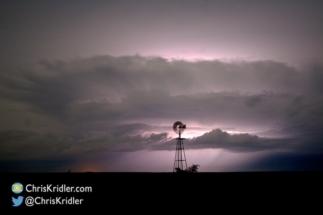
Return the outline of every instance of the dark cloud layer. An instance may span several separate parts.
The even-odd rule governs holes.
[[[321,96],[323,89],[319,82],[323,77],[323,65],[313,64],[301,69],[278,62],[268,61],[257,61],[253,62],[241,61],[224,62],[220,61],[169,61],[160,57],[144,57],[138,55],[120,57],[100,56],[72,61],[51,61],[43,60],[37,63],[5,70],[0,74],[0,89],[1,117],[2,158],[18,155],[22,157],[67,155],[81,153],[121,151],[130,151],[144,149],[169,149],[172,122],[179,119],[191,126],[207,126],[210,132],[187,142],[187,148],[220,148],[240,152],[292,148],[296,137],[298,144],[308,140],[297,137],[311,134],[314,138],[315,147],[310,144],[307,148],[314,150],[322,138],[319,134],[323,127],[323,101]],[[232,135],[221,130],[226,127],[230,127],[237,131],[247,129],[257,129],[258,134],[245,133]]]
[[[116,135],[113,133],[107,133],[77,140],[72,138],[64,137],[64,138],[49,134],[37,134],[32,132],[20,131],[3,131],[1,134],[1,146],[3,150],[1,154],[3,159],[30,159],[35,157],[40,158],[61,158],[65,156],[74,156],[75,154],[94,153],[123,152],[133,151],[146,149],[153,150],[174,150],[175,139],[167,138],[167,133],[153,133],[146,137],[139,135],[130,136],[128,135]],[[245,133],[232,135],[219,129],[216,129],[201,136],[191,139],[186,139],[186,149],[217,148],[221,148],[237,152],[245,152],[267,150],[273,149],[288,148],[288,145],[295,140],[291,139],[277,139],[263,138]]]

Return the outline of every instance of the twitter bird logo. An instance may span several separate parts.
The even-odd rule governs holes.
[[[23,198],[23,196],[18,196],[18,198],[16,198],[12,197],[13,206],[15,207],[20,206],[23,201],[24,196]]]

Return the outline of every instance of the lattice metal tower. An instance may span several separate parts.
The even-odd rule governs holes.
[[[173,126],[173,129],[175,133],[179,134],[179,137],[174,140],[177,140],[176,147],[175,157],[173,169],[173,172],[178,172],[176,171],[178,168],[178,171],[187,169],[187,165],[185,153],[184,148],[184,141],[182,141],[186,138],[181,138],[181,134],[185,131],[183,130],[186,129],[186,125],[179,121],[176,121]]]

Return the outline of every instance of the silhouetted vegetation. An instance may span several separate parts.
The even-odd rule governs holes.
[[[198,169],[200,165],[196,164],[191,165],[193,166],[186,168],[188,169],[183,170],[179,168],[176,168],[175,171],[177,173],[197,173],[198,171]]]

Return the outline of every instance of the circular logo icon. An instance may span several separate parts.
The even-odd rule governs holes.
[[[22,184],[17,182],[18,183],[14,183],[12,186],[12,192],[16,193],[17,194],[21,193],[23,190],[23,185]]]

